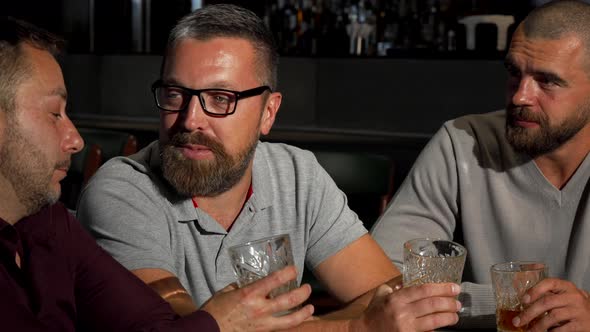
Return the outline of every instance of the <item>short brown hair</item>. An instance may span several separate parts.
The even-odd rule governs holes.
[[[25,43],[29,45],[49,52],[55,57],[60,53],[64,44],[64,40],[46,31],[27,22],[10,17],[2,16],[0,19],[0,109],[10,113],[15,107],[14,100],[17,87],[29,74],[29,65],[23,52],[22,47]]]
[[[218,37],[232,37],[245,39],[252,43],[257,55],[257,64],[259,68],[261,84],[267,85],[274,91],[277,85],[278,55],[276,44],[272,35],[264,23],[256,14],[249,10],[232,4],[217,4],[206,6],[191,13],[182,18],[172,30],[169,36],[167,44],[167,53],[179,42],[186,39],[194,39],[204,41]],[[166,58],[165,54],[162,70]]]

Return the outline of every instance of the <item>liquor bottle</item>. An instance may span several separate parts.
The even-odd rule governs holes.
[[[281,32],[282,38],[281,45],[282,45],[281,49],[283,54],[290,55],[294,54],[297,44],[297,11],[294,5],[295,0],[287,0],[285,3],[281,12],[282,21],[283,21]]]
[[[340,56],[348,54],[349,50],[349,42],[346,30],[346,26],[348,23],[347,16],[344,10],[343,4],[339,1],[335,0],[329,0],[324,5],[322,24],[322,34],[320,40],[318,42],[318,54],[325,56]]]
[[[269,5],[270,9],[268,18],[264,21],[267,21],[269,29],[273,35],[278,51],[282,53],[284,49],[283,48],[284,41],[283,30],[283,12],[285,1],[283,0],[271,0]]]
[[[422,10],[422,24],[421,35],[423,43],[425,48],[434,49],[438,48],[441,41],[438,40],[440,20],[439,13],[438,0],[428,0],[425,7]]]
[[[376,30],[377,48],[377,55],[381,56],[385,56],[390,49],[399,48],[398,42],[399,34],[399,14],[398,10],[399,4],[399,0],[383,0],[379,2],[377,12]]]
[[[376,54],[377,48],[377,17],[376,8],[371,1],[367,0],[361,0],[359,3],[359,7],[361,10],[361,18],[362,16],[364,21],[360,24],[364,24],[362,28],[362,32],[364,40],[364,45],[365,51],[364,55],[372,56]]]
[[[305,56],[311,55],[312,51],[313,28],[312,21],[313,17],[312,8],[312,0],[301,0],[298,7],[297,18],[297,35],[298,39],[297,46],[297,54]]]

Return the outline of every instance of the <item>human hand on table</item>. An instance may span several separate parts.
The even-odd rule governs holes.
[[[537,317],[541,316],[537,322],[527,330],[532,332],[552,330],[550,331],[590,331],[590,301],[588,293],[584,290],[578,288],[572,283],[565,280],[553,278],[549,278],[541,281],[536,285],[527,291],[521,300],[525,305],[529,305],[513,322],[515,326],[524,326]]]
[[[275,318],[273,314],[285,311],[302,304],[309,296],[312,288],[307,284],[274,298],[269,298],[269,293],[274,289],[297,277],[295,267],[291,266],[273,273],[266,277],[242,288],[232,285],[228,286],[215,294],[200,308],[211,314],[217,322],[221,332],[230,331],[272,331],[294,327],[310,317],[313,313],[313,305],[307,305],[292,313]]]
[[[389,285],[383,285],[378,288],[372,301],[360,319],[351,321],[351,331],[385,331],[400,332],[431,331],[437,328],[452,325],[458,322],[458,313],[462,305],[454,298],[460,293],[460,285],[448,283],[434,284],[432,283],[400,289],[395,292]]]

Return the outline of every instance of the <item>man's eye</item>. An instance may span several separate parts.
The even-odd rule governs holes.
[[[174,91],[171,91],[166,94],[166,98],[171,99],[173,99],[182,98],[182,94],[178,92]]]
[[[214,96],[213,95],[213,100],[215,103],[222,104],[227,104],[230,102],[230,98],[228,96],[219,94]]]
[[[541,77],[537,77],[536,80],[539,84],[540,85],[547,88],[557,86],[559,85],[558,82],[553,79],[552,79],[549,77],[543,76],[539,76]]]

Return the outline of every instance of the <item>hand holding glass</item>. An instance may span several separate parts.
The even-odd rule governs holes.
[[[421,238],[408,241],[404,244],[403,287],[413,286],[428,283],[437,283],[450,282],[460,284],[466,257],[467,251],[464,247],[452,241],[429,238]]]
[[[294,265],[290,239],[288,234],[284,234],[249,242],[229,248],[229,253],[234,271],[237,277],[238,286],[242,287],[267,276],[272,273],[290,265]],[[274,297],[297,288],[297,282],[293,280],[270,292],[270,296]]]
[[[528,326],[515,327],[512,323],[513,318],[519,315],[524,308],[521,299],[524,295],[526,291],[543,279],[547,277],[547,268],[544,263],[536,262],[508,262],[495,264],[491,268],[491,275],[493,288],[496,300],[496,311],[497,331],[526,331]],[[536,320],[526,325],[532,325]]]

